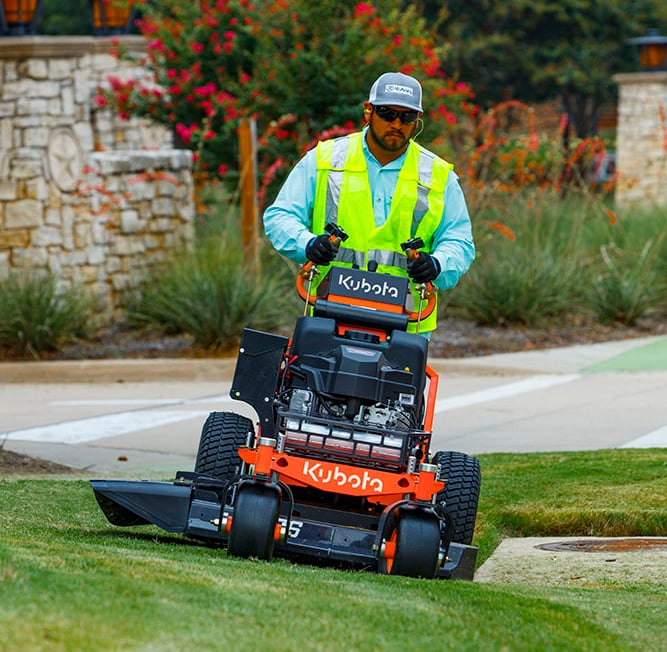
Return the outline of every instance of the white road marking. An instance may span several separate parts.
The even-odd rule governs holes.
[[[440,413],[485,402],[489,402],[521,394],[544,389],[573,381],[581,377],[578,373],[570,375],[544,375],[531,377],[521,381],[449,398],[438,399],[434,412]]]
[[[618,448],[667,448],[667,425],[626,443]]]
[[[77,444],[151,428],[188,419],[207,416],[210,412],[196,411],[153,411],[147,410],[118,413],[65,422],[7,433],[1,439],[72,444]]]
[[[193,418],[207,416],[209,412],[189,410],[160,411],[147,409],[122,412],[42,426],[6,433],[0,437],[12,440],[74,444],[88,442],[104,438],[116,436]],[[538,376],[488,389],[449,398],[440,398],[434,412],[439,413],[485,402],[489,402],[570,382],[581,376],[576,375],[548,375]],[[75,406],[110,406],[150,404],[155,405],[194,405],[204,403],[229,403],[236,402],[228,396],[216,396],[192,399],[117,399],[54,401],[50,405]]]

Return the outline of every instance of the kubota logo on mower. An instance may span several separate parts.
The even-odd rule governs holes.
[[[402,306],[406,297],[409,282],[407,278],[392,275],[375,273],[361,270],[334,267],[330,273],[330,293],[336,295],[369,299]]]
[[[332,468],[328,467],[323,467],[322,463],[305,460],[302,473],[313,482],[318,485],[328,485],[342,487],[347,485],[354,489],[369,490],[378,493],[382,493],[383,489],[383,483],[381,479],[373,477],[368,471],[364,470],[363,474],[351,473],[346,473],[337,465]]]
[[[358,292],[384,298],[397,298],[399,293],[397,288],[386,281],[382,283],[370,283],[365,279],[355,279],[349,274],[340,276],[339,281],[340,285],[351,292]]]

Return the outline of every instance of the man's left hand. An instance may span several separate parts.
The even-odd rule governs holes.
[[[440,263],[432,256],[424,252],[420,252],[418,257],[408,262],[407,269],[408,274],[413,281],[417,283],[424,283],[432,281],[440,274]]]

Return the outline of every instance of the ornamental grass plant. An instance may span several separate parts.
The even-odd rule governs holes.
[[[477,252],[477,258],[470,270],[452,294],[448,302],[450,308],[458,309],[464,316],[481,324],[519,324],[535,326],[547,319],[557,318],[579,309],[584,288],[582,277],[584,262],[580,256],[580,215],[584,208],[575,200],[561,200],[555,193],[548,191],[517,192],[508,196],[500,195],[496,203],[488,203],[476,213],[472,210]]]
[[[260,245],[260,270],[256,269],[254,261],[244,253],[238,219],[230,219],[215,226],[210,223],[203,227],[195,247],[175,253],[163,266],[152,271],[139,286],[128,301],[128,315],[131,326],[157,328],[169,334],[185,333],[191,336],[195,345],[208,350],[225,350],[239,343],[243,327],[260,329],[275,329],[293,321],[298,313],[298,305],[293,293],[288,292],[289,284],[294,282],[294,270],[263,241]]]
[[[476,234],[477,258],[470,270],[444,302],[447,310],[486,325],[541,325],[548,321],[552,324],[569,315],[582,315],[591,320],[606,324],[616,322],[631,326],[644,317],[667,318],[667,222],[664,209],[628,212],[611,220],[597,197],[581,193],[564,198],[542,192],[528,199],[519,193],[506,198],[501,210],[488,204],[473,216]],[[498,214],[502,209],[502,227]]]
[[[599,246],[599,263],[586,290],[586,304],[600,323],[618,322],[630,325],[646,315],[657,315],[667,319],[667,209],[657,209],[653,212],[644,211],[629,216],[619,227],[614,234],[610,233],[607,241]]]
[[[93,300],[77,286],[61,287],[58,277],[52,273],[24,272],[12,272],[0,285],[0,349],[4,349],[9,353],[26,357],[39,358],[48,351],[58,350],[65,342],[89,335],[91,327],[91,319],[93,312]]]

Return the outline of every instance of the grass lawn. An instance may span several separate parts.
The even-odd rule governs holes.
[[[495,650],[667,650],[667,631],[663,625],[667,606],[666,583],[592,584],[575,588],[519,584],[510,585],[418,580],[380,576],[370,572],[318,568],[279,560],[268,563],[227,558],[226,552],[150,527],[121,529],[107,524],[85,480],[20,479],[0,481],[0,650],[279,650]],[[574,453],[481,456],[483,485],[476,540],[483,561],[503,536],[578,535],[667,535],[667,456],[665,450],[620,450]]]

